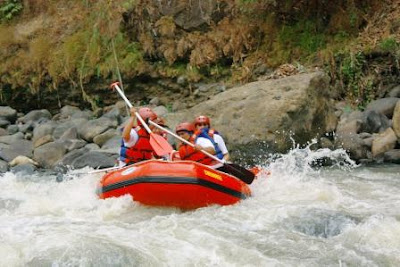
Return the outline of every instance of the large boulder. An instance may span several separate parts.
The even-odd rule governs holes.
[[[65,154],[67,150],[63,144],[55,142],[51,142],[43,145],[39,147],[34,150],[34,160],[38,162],[42,167],[49,168],[53,167],[57,161],[61,159]]]
[[[372,110],[384,115],[388,117],[388,118],[392,118],[394,107],[395,109],[396,104],[400,99],[400,98],[393,97],[389,97],[387,98],[383,98],[375,100],[369,103],[366,108],[366,111]]]
[[[173,128],[181,121],[192,121],[196,115],[204,114],[211,117],[212,126],[222,133],[228,144],[247,144],[259,141],[265,141],[279,151],[288,149],[292,144],[290,136],[297,142],[303,144],[320,134],[333,131],[336,126],[337,121],[330,98],[329,79],[326,74],[319,72],[301,74],[275,80],[261,81],[251,83],[231,89],[216,95],[211,99],[201,103],[188,110],[176,113],[170,113],[167,118],[169,127]]]
[[[17,117],[17,111],[14,109],[8,106],[0,106],[0,117],[2,117],[11,122],[15,122],[15,121]]]
[[[12,161],[16,157],[22,155],[20,156],[32,157],[32,152],[33,148],[32,143],[31,141],[25,140],[21,139],[23,140],[17,140],[13,142],[10,143],[8,148],[2,148],[0,151],[0,158],[1,158],[8,162]]]

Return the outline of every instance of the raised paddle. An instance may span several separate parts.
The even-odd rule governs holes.
[[[168,141],[161,136],[157,134],[154,134],[143,119],[139,114],[138,112],[134,112],[137,118],[141,123],[149,134],[150,136],[150,144],[155,152],[158,156],[165,156],[171,153],[173,150],[172,146],[168,143]],[[118,84],[119,84],[119,82],[115,82],[110,85],[111,88],[115,88],[128,106],[129,108],[133,107],[129,100],[128,100],[123,92],[120,88]],[[151,122],[150,119],[149,122]]]
[[[199,151],[211,158],[223,164],[222,171],[229,173],[246,183],[248,184],[252,183],[255,177],[254,173],[239,165],[232,163],[228,163],[203,150]],[[188,145],[195,147],[195,145],[182,138],[174,133],[163,127],[151,121],[148,122],[160,130],[161,130],[166,132],[171,135]]]

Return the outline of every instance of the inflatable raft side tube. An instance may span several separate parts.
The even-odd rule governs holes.
[[[249,196],[240,192],[226,187],[218,184],[213,183],[209,181],[195,178],[185,177],[170,177],[166,178],[165,176],[155,177],[157,176],[145,177],[136,177],[132,179],[108,185],[98,189],[96,194],[100,194],[128,186],[136,184],[145,183],[151,183],[174,184],[189,184],[202,186],[224,193],[241,199],[245,199]]]

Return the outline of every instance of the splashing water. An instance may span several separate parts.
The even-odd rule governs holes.
[[[0,175],[0,185],[3,190],[0,196],[0,266],[207,266],[211,265],[226,266],[394,266],[400,265],[400,169],[399,165],[359,166],[349,159],[344,151],[323,149],[313,151],[308,147],[301,149],[296,147],[286,154],[269,157],[269,165],[259,161],[259,166],[265,169],[251,186],[253,197],[232,206],[214,206],[186,212],[171,208],[167,209],[142,206],[128,196],[99,200],[94,191],[102,174],[86,175],[68,174],[72,179],[57,183],[55,175],[39,173],[29,176],[20,173],[14,174],[10,172]],[[329,159],[329,166],[318,166],[319,159]]]

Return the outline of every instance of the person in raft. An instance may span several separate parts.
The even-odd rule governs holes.
[[[131,117],[128,121],[123,130],[122,135],[122,142],[120,152],[119,166],[123,166],[154,158],[154,151],[150,143],[150,135],[142,125],[140,121],[136,119],[135,112],[136,114],[136,110],[133,106],[130,110]],[[157,119],[157,115],[149,108],[143,107],[138,110],[139,114],[144,121],[152,120],[153,121]],[[149,125],[149,129],[153,130],[155,126]]]
[[[198,150],[203,150],[211,154],[215,155],[215,151],[214,146],[210,140],[206,138],[199,136],[196,137],[194,134],[195,128],[193,124],[189,122],[182,122],[176,126],[176,130],[175,131],[177,135],[195,145],[194,147],[191,146],[184,143],[178,143],[178,149],[179,155],[181,160],[188,160],[195,161],[201,163],[205,165],[216,165],[217,163],[213,159]]]
[[[214,146],[215,152],[215,156],[222,160],[226,161],[226,162],[230,160],[230,156],[226,146],[224,140],[220,134],[215,130],[210,127],[210,118],[206,116],[202,115],[196,117],[194,123],[196,128],[195,135],[201,137],[205,138],[210,140]]]

